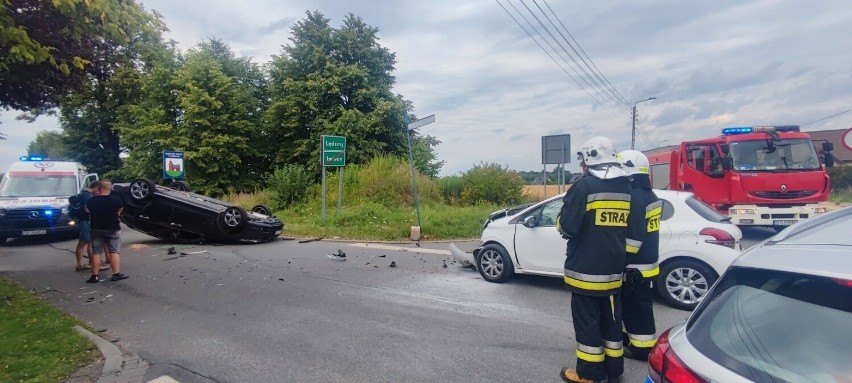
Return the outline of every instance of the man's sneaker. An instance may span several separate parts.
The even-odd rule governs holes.
[[[127,275],[120,273],[114,273],[111,278],[110,280],[113,281],[118,281],[129,278]]]
[[[97,275],[93,275],[85,282],[90,283],[97,283],[100,281],[98,276]]]

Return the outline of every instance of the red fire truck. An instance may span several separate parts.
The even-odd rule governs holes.
[[[769,226],[779,230],[794,223],[826,211],[819,203],[827,200],[830,192],[830,180],[825,168],[833,165],[832,145],[829,141],[822,144],[824,160],[821,161],[813,142],[807,133],[800,132],[799,126],[755,126],[724,128],[721,136],[688,142],[645,152],[649,159],[652,181],[654,188],[689,191],[721,213],[730,216],[733,223],[743,226]]]

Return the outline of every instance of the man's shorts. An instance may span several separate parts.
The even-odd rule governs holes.
[[[105,243],[107,244],[109,253],[119,253],[121,242],[121,230],[108,230],[92,229],[92,245],[94,254],[99,254],[103,253],[103,248]]]
[[[90,221],[86,220],[82,220],[77,222],[80,229],[79,242],[90,242],[92,239],[91,228]]]

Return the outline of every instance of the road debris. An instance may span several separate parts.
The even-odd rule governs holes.
[[[207,250],[200,250],[202,251],[186,252],[182,252],[179,254],[183,255],[200,254],[205,253],[209,253],[209,251]]]
[[[170,255],[176,254],[176,251],[175,247],[169,247],[167,250],[167,254]]]
[[[389,267],[393,268],[397,267],[396,264],[395,260],[394,262],[393,260],[389,266]]]
[[[346,259],[346,254],[340,249],[339,248],[336,254],[327,254],[328,257],[337,261],[345,261]]]

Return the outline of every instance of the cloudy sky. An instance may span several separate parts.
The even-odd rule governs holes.
[[[310,10],[320,10],[336,28],[348,12],[362,17],[367,24],[379,28],[380,44],[397,54],[395,91],[414,103],[418,117],[436,114],[436,122],[420,129],[442,141],[436,152],[446,163],[441,175],[457,174],[480,162],[497,163],[516,170],[541,170],[541,136],[571,133],[573,149],[597,134],[611,137],[620,151],[630,146],[632,104],[650,97],[658,99],[639,103],[636,148],[641,150],[719,134],[722,127],[764,124],[805,124],[852,109],[852,8],[845,0],[808,2],[792,0],[686,2],[674,0],[616,1],[501,0],[428,1],[256,0],[209,0],[203,3],[167,0],[145,0],[143,5],[162,14],[170,30],[167,37],[176,40],[184,51],[207,37],[220,38],[239,54],[264,64],[289,41],[290,27]],[[4,168],[21,155],[39,130],[58,128],[56,119],[44,118],[32,124],[15,121],[16,111],[2,112],[0,129],[9,139],[0,142],[0,167]],[[852,112],[804,126],[804,130],[843,129],[852,127]]]

